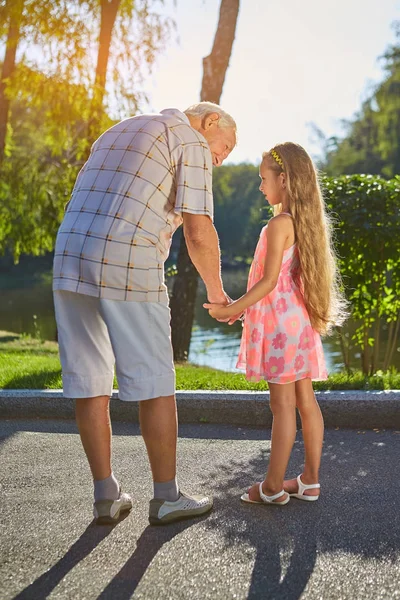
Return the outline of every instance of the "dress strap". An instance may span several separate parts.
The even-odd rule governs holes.
[[[287,212],[282,212],[278,214],[285,214],[293,218],[293,215],[291,213]]]

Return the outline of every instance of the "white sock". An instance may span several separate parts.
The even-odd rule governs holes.
[[[102,500],[114,500],[118,499],[120,490],[119,484],[113,473],[108,478],[101,480],[94,480],[94,496],[95,502]]]
[[[175,502],[179,497],[179,490],[176,477],[168,482],[157,483],[159,482],[153,482],[154,490],[154,498],[161,499],[171,502]]]

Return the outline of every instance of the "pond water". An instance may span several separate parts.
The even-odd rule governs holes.
[[[9,284],[5,287],[0,288],[0,329],[20,333],[27,333],[33,336],[38,335],[44,339],[54,340],[56,331],[51,285],[51,273],[47,272],[41,275],[40,283],[33,283],[28,280],[19,280],[15,286]],[[218,322],[209,317],[208,312],[203,309],[202,305],[206,298],[204,286],[200,282],[197,298],[194,324],[189,356],[189,361],[196,364],[209,366],[226,371],[236,371],[235,367],[239,348],[242,329],[241,323],[237,322],[232,327]],[[232,298],[236,298],[245,293],[248,269],[229,270],[223,275],[226,291]],[[323,342],[329,372],[341,371],[343,367],[342,356],[338,339],[334,335]],[[359,367],[359,356],[354,355],[352,359],[352,366]],[[400,368],[400,352],[396,352],[395,365]],[[382,353],[386,345],[382,342]]]

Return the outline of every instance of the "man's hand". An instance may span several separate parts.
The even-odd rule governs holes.
[[[213,303],[204,303],[203,307],[210,311],[209,312],[210,316],[221,322],[225,322],[231,325],[239,319],[241,319],[244,314],[244,311],[240,313],[235,313],[235,305],[237,303],[227,296],[229,300],[229,304]]]
[[[217,293],[213,292],[208,292],[207,290],[207,299],[208,303],[213,304],[217,304],[226,305],[231,303],[232,299],[226,294],[224,290],[220,291],[222,292]]]
[[[209,304],[213,304],[222,306],[226,306],[233,302],[232,301],[232,300],[223,290],[222,293],[217,294],[207,293],[208,301]],[[224,318],[220,318],[222,319],[217,318],[218,321],[223,322],[228,322],[229,320],[230,319]]]
[[[220,321],[227,322],[232,318],[232,311],[229,305],[224,305],[213,303],[206,303],[202,306],[209,311],[210,316]]]

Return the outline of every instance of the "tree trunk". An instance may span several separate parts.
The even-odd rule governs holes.
[[[393,336],[395,328],[395,324],[396,324],[394,320],[393,319],[390,323],[389,327],[388,336],[385,353],[383,363],[383,368],[382,366],[383,371],[386,371],[388,367],[388,361],[390,353],[390,351],[393,339]]]
[[[91,116],[88,129],[88,138],[90,146],[95,141],[100,134],[99,125],[103,112],[103,103],[105,92],[107,69],[109,58],[112,35],[112,32],[120,5],[121,0],[101,0],[101,18],[97,62],[91,109]]]
[[[219,21],[211,54],[203,59],[203,77],[201,93],[201,101],[210,101],[219,104],[228,67],[234,41],[239,8],[239,0],[221,0]]]
[[[398,338],[400,330],[400,314],[399,312],[397,319],[394,332],[393,339],[393,340],[390,346],[389,353],[387,357],[387,361],[384,366],[385,370],[389,368],[392,362],[394,354],[395,351],[398,343]]]
[[[170,304],[171,310],[172,343],[175,361],[186,361],[188,358],[198,283],[198,274],[189,257],[184,237],[182,234],[177,267],[178,272],[175,278]],[[229,60],[231,55],[239,9],[239,0],[221,0],[219,20],[211,54],[203,59],[203,76],[200,100],[213,102],[219,104]]]
[[[341,327],[336,327],[336,330],[339,337],[341,350],[342,352],[343,361],[347,374],[351,373],[349,354],[349,344],[346,345],[345,337],[343,333],[343,331]]]
[[[0,166],[3,161],[4,157],[10,102],[7,96],[7,80],[14,74],[16,59],[16,54],[20,33],[21,18],[24,4],[23,0],[15,2],[8,0],[5,9],[5,14],[10,14],[9,22],[9,26],[6,45],[6,49],[0,81]]]
[[[365,325],[364,326],[363,344],[361,353],[362,363],[362,370],[364,375],[370,375],[371,357],[371,349],[368,341],[370,332],[369,331],[369,326]]]
[[[190,259],[183,234],[182,234],[177,263],[177,274],[174,281],[173,291],[170,302],[171,314],[172,341],[174,357],[174,360],[178,362],[184,362],[188,360],[188,354],[194,317],[196,293],[197,293],[198,281],[197,273]]]

